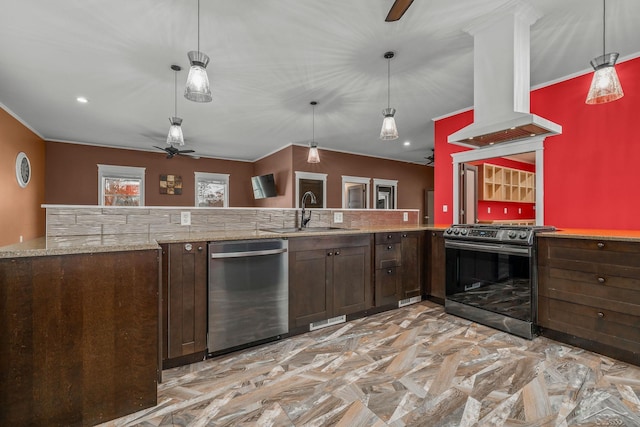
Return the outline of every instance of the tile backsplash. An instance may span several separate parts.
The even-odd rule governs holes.
[[[202,208],[180,207],[115,207],[75,205],[42,205],[46,210],[46,237],[101,235],[174,233],[187,232],[206,232],[244,230],[252,230],[295,227],[299,223],[300,209],[261,208]],[[412,209],[394,210],[353,210],[331,209],[311,209],[311,221],[308,226],[335,226],[347,228],[363,228],[390,225],[415,226],[419,225],[419,210]],[[181,225],[181,212],[191,212],[191,225]],[[343,223],[333,223],[335,212],[343,213]],[[408,221],[404,221],[404,213],[408,213]]]

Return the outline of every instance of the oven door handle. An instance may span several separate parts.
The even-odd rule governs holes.
[[[531,249],[530,247],[494,244],[489,243],[471,242],[466,242],[445,240],[445,248],[460,249],[472,251],[476,251],[512,255],[531,256]]]

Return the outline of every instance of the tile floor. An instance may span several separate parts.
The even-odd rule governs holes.
[[[107,426],[488,426],[640,426],[640,368],[540,337],[529,341],[444,313],[443,306],[425,301],[417,304],[186,366],[164,371],[164,382],[158,387],[158,406],[103,424]]]

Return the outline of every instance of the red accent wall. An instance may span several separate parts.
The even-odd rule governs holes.
[[[546,139],[544,152],[545,204],[545,223],[561,228],[640,229],[640,191],[636,189],[638,180],[636,170],[640,161],[640,140],[636,129],[640,111],[640,57],[620,63],[616,67],[625,95],[619,101],[598,105],[588,105],[584,103],[592,77],[590,73],[536,90],[531,92],[531,111],[563,126],[563,134]],[[467,111],[435,122],[435,146],[436,160],[435,183],[435,223],[451,223],[452,191],[452,167],[450,154],[465,149],[447,143],[447,136],[472,122],[472,111]],[[442,212],[442,204],[449,205],[449,213]]]

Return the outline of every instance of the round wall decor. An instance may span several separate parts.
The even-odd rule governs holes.
[[[18,183],[22,188],[26,187],[30,180],[31,176],[31,167],[30,162],[27,156],[24,152],[19,152],[16,158],[16,176]]]

